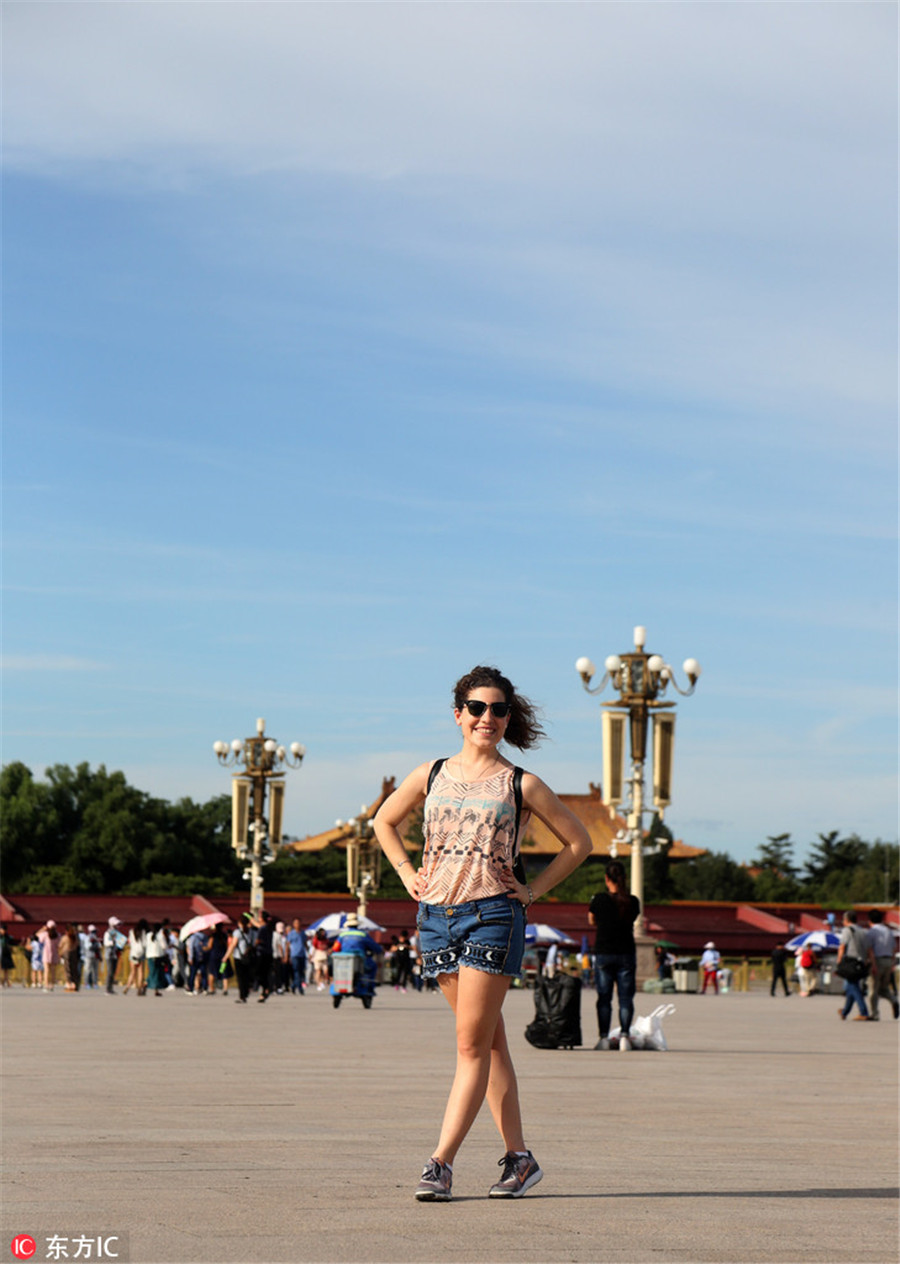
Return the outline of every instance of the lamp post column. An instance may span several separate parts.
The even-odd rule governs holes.
[[[265,735],[265,719],[258,718],[256,736],[245,739],[234,739],[230,744],[220,740],[212,745],[220,764],[226,767],[243,766],[243,770],[234,774],[232,789],[232,845],[239,859],[247,865],[243,874],[244,880],[250,879],[250,909],[255,914],[262,910],[264,903],[263,865],[273,859],[280,839],[284,796],[284,768],[300,768],[306,748],[296,741],[288,749]],[[267,784],[269,788],[269,821],[265,815]],[[275,841],[269,846],[269,837]]]
[[[683,668],[690,686],[685,690],[679,687],[672,667],[659,655],[645,652],[646,628],[640,625],[634,628],[634,651],[611,655],[605,659],[605,672],[599,684],[592,688],[591,683],[597,669],[589,657],[578,658],[575,666],[586,692],[599,694],[609,682],[619,694],[619,702],[602,704],[610,709],[604,716],[604,800],[612,809],[623,804],[624,742],[623,728],[626,715],[630,734],[631,778],[627,821],[627,836],[630,848],[631,891],[640,902],[640,913],[635,923],[638,981],[651,975],[653,967],[653,941],[647,937],[644,907],[644,853],[643,849],[644,783],[648,730],[652,719],[654,734],[653,775],[653,802],[660,814],[670,801],[671,766],[674,724],[673,702],[662,700],[669,686],[685,697],[692,694],[701,673],[700,665],[692,657],[684,661]]]
[[[368,808],[363,805],[361,814],[349,822],[337,821],[337,827],[345,827],[351,831],[347,836],[348,888],[356,896],[358,903],[357,913],[361,917],[366,917],[368,897],[375,894],[380,885],[381,871],[381,849],[375,840],[372,820],[368,817]]]
[[[264,888],[262,872],[263,852],[263,845],[265,834],[264,807],[265,789],[265,775],[258,771],[253,777],[252,785],[253,813],[253,845],[250,860],[250,911],[255,915],[262,911],[264,904]]]
[[[634,927],[636,937],[643,937],[645,928],[644,905],[643,840],[642,834],[644,771],[643,761],[633,751],[632,809],[628,819],[631,848],[631,891],[637,898],[640,904],[640,911]]]

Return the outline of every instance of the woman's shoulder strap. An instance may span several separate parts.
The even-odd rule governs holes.
[[[524,769],[516,765],[513,770],[512,784],[515,806],[515,819],[513,839],[514,856],[513,873],[517,880],[524,884],[526,880],[526,873],[523,861],[519,851],[519,833],[523,801],[522,784]]]
[[[523,803],[522,780],[523,782],[524,769],[519,766],[515,766],[513,770],[512,786],[513,788],[516,813],[515,824],[517,838]]]
[[[447,761],[447,756],[434,761],[428,776],[426,794],[430,792],[434,782],[440,770]]]

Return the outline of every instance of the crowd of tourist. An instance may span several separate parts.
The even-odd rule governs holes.
[[[52,919],[20,942],[0,925],[0,981],[10,987],[17,969],[13,949],[21,948],[24,968],[17,980],[24,986],[49,992],[60,986],[66,991],[102,989],[109,993],[162,996],[165,992],[179,988],[192,997],[227,995],[233,990],[241,1004],[254,992],[261,1003],[273,994],[302,996],[309,987],[322,991],[330,985],[332,955],[336,941],[320,929],[304,929],[298,917],[288,924],[264,910],[256,914],[244,913],[233,928],[219,924],[186,932],[166,919],[152,923],[142,917],[127,930],[115,915],[101,931],[95,924],[57,924]],[[379,982],[400,991],[422,990],[421,959],[416,935],[404,931],[391,936],[378,960]]]

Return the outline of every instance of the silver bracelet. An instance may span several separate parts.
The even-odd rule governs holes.
[[[529,908],[533,904],[535,897],[532,888],[530,884],[525,884],[529,896],[528,903],[525,908]]]
[[[399,873],[400,870],[404,865],[412,863],[407,859],[401,861],[400,864],[395,867],[395,872]]]

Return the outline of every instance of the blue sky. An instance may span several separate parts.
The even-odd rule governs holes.
[[[897,408],[897,9],[890,5],[398,5],[5,3],[3,10],[4,134],[4,762],[107,764],[155,795],[203,799],[230,788],[211,742],[250,734],[260,714],[276,738],[307,745],[305,766],[289,775],[285,827],[303,836],[356,812],[388,776],[455,747],[449,688],[475,662],[495,662],[543,707],[550,740],[525,762],[559,791],[583,791],[600,776],[600,708],[582,692],[573,661],[630,649],[634,624],[648,626],[648,648],[677,665],[695,655],[705,671],[695,695],[680,702],[670,827],[688,842],[749,859],[766,836],[791,830],[801,856],[820,830],[896,838]]]

